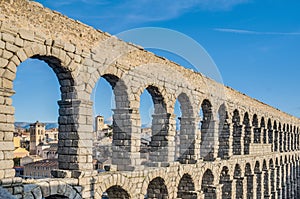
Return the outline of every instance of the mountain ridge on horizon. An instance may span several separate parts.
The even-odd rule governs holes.
[[[35,122],[15,122],[14,124],[16,129],[17,128],[29,129],[30,125],[31,124]],[[40,122],[43,123],[46,125],[46,128],[44,129],[48,130],[54,128],[58,128],[58,123],[56,122]]]

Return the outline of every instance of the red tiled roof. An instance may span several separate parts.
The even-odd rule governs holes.
[[[26,167],[31,166],[48,167],[58,167],[58,160],[56,159],[44,159],[46,160],[42,160],[26,164],[27,165],[23,165]]]

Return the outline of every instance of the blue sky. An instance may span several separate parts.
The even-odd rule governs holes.
[[[178,31],[192,38],[202,45],[216,63],[225,84],[239,91],[300,118],[299,88],[300,62],[300,1],[296,0],[189,0],[182,1],[178,0],[127,0],[123,1],[93,0],[62,0],[58,1],[46,0],[37,0],[43,5],[96,28],[114,34],[134,28],[145,27],[161,27]],[[39,61],[28,60],[19,67],[14,87],[17,93],[13,98],[13,102],[16,108],[16,121],[33,121],[38,119],[42,121],[57,121],[57,101],[60,97],[58,84],[55,75],[46,65]],[[95,114],[102,114],[108,119],[111,115],[111,107],[113,103],[110,86],[101,79],[95,93]],[[141,108],[143,123],[149,123],[151,112],[151,98],[145,93],[142,98]],[[180,63],[185,64],[183,60],[163,52],[155,51]],[[178,105],[175,112],[180,114]]]

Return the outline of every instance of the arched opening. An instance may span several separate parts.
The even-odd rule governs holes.
[[[294,134],[295,138],[294,145],[294,150],[297,151],[298,149],[297,148],[298,136],[297,127],[295,127],[295,131]]]
[[[228,159],[229,157],[229,147],[230,129],[230,125],[228,121],[228,114],[226,110],[226,106],[223,104],[222,104],[219,109],[218,113],[219,119],[219,142],[218,157],[220,157],[222,159]]]
[[[293,185],[293,193],[292,191],[293,196],[291,197],[298,198],[299,198],[297,194],[298,189],[297,184],[298,186],[297,182],[298,178],[297,180],[297,176],[296,161],[295,163],[294,158],[292,162],[291,168],[293,172],[293,179],[292,183],[293,181],[292,187]]]
[[[276,175],[275,180],[276,184],[275,182],[275,192],[277,192],[278,198],[281,198],[281,188],[280,179],[280,175],[281,169],[280,171],[281,166],[280,168],[280,163],[278,159],[279,158],[276,158],[275,165],[275,171]]]
[[[294,125],[294,130],[293,135],[294,133],[294,138],[293,149],[294,151],[297,150],[297,131],[295,126]]]
[[[115,122],[115,127],[113,121],[113,112],[116,108],[115,93],[120,95],[121,93],[115,89],[117,84],[120,84],[119,79],[116,75],[106,74],[101,77],[98,81],[92,93],[91,98],[94,103],[93,113],[94,121],[93,125],[94,127],[93,150],[94,169],[101,171],[107,170],[112,163],[113,144],[118,143],[113,139],[119,136],[115,136],[122,133],[120,131],[116,131],[122,128],[116,128],[118,126]],[[125,131],[123,134],[125,135]]]
[[[296,146],[296,150],[299,150],[300,146],[300,140],[299,127],[297,127],[297,139]]]
[[[250,150],[251,136],[251,126],[249,116],[247,112],[246,112],[244,116],[244,120],[243,121],[245,133],[244,138],[244,155],[246,155],[250,154]]]
[[[292,130],[290,134],[291,140],[291,151],[295,150],[294,149],[293,147],[294,145],[294,134]]]
[[[283,199],[286,195],[286,180],[285,182],[286,178],[285,174],[286,176],[285,167],[285,161],[284,163],[283,159],[281,155],[281,168],[280,166],[281,170],[281,179],[282,195]]]
[[[246,192],[247,190],[246,196],[247,194],[247,199],[252,199],[253,197],[253,182],[254,184],[253,179],[253,175],[251,170],[251,166],[250,163],[247,163],[245,167],[245,174],[247,182],[247,187]]]
[[[129,193],[120,186],[116,185],[114,186],[113,186],[106,190],[107,191],[102,194],[102,199],[129,199],[130,197]]]
[[[204,199],[209,199],[216,198],[216,187],[214,185],[214,176],[211,170],[207,169],[202,178],[202,180],[201,191],[202,191],[204,195]]]
[[[189,154],[187,150],[189,146],[181,146],[181,144],[187,143],[182,140],[185,138],[181,139],[181,136],[184,135],[185,131],[183,127],[182,129],[182,125],[185,126],[185,122],[182,115],[181,109],[181,105],[178,99],[177,98],[175,103],[174,110],[174,115],[176,123],[175,126],[175,154],[174,159],[175,161],[179,161],[182,163],[184,163],[189,160]],[[181,155],[181,151],[186,152],[185,154]],[[185,150],[180,150],[182,149],[187,149]],[[182,131],[182,134],[181,133]]]
[[[294,185],[295,181],[294,174],[293,159],[291,159],[290,162],[289,166],[290,174],[290,197],[293,198],[294,198],[295,194],[294,196],[295,192],[295,188]]]
[[[254,136],[254,143],[261,143],[261,128],[259,128],[259,123],[258,118],[256,114],[254,114],[252,122],[252,125],[254,129],[253,128]]]
[[[274,150],[273,136],[273,132],[271,119],[268,119],[267,127],[268,131],[268,144],[269,144],[273,145],[271,147],[273,152]]]
[[[254,172],[256,176],[256,183],[257,185],[256,190],[256,194],[257,198],[262,198],[262,173],[260,169],[260,164],[257,160],[255,164]]]
[[[290,123],[289,133],[289,137],[288,135],[289,139],[289,151],[292,151],[292,138],[293,128],[291,124]]]
[[[170,198],[168,197],[168,193],[167,186],[166,187],[165,183],[164,179],[158,177],[154,179],[149,183],[147,190],[147,194],[145,198],[150,199],[164,198],[166,199]]]
[[[177,126],[180,133],[179,134],[179,145],[175,145],[175,149],[180,148],[179,153],[179,161],[182,163],[193,164],[197,161],[199,154],[198,155],[194,152],[196,152],[195,146],[196,140],[196,130],[197,128],[196,123],[196,119],[194,116],[194,112],[189,98],[186,94],[182,93],[178,96],[178,97],[176,101],[179,106],[179,107],[175,105],[175,114],[177,111],[177,114],[182,114],[177,121]]]
[[[239,111],[237,110],[236,109],[233,113],[232,124],[233,122],[233,155],[241,155],[241,147],[242,125],[240,125],[240,120]]]
[[[279,147],[278,145],[279,149],[278,148],[279,152],[283,152],[283,146],[284,142],[283,144],[284,138],[282,128],[282,126],[280,122],[278,127],[279,141]]]
[[[283,144],[284,152],[287,152],[288,149],[287,144],[287,128],[288,128],[286,124],[284,124],[283,127],[283,136],[284,136],[283,140]]]
[[[284,155],[284,164],[288,164],[288,156],[286,155]]]
[[[101,113],[105,117],[97,116],[95,122],[95,138],[100,136],[100,143],[95,143],[94,154],[96,153],[100,154],[100,160],[97,160],[96,168],[102,170],[110,170],[110,164],[116,165],[118,170],[131,170],[136,164],[140,164],[136,154],[139,154],[140,134],[139,129],[133,128],[133,124],[136,124],[138,111],[136,110],[129,109],[128,89],[124,82],[118,77],[112,74],[104,74],[99,80],[99,87],[94,90],[92,97],[96,96],[94,100],[95,102],[96,114]],[[131,147],[131,143],[135,143],[135,148]],[[100,92],[95,92],[100,89]],[[135,160],[132,159],[134,155]]]
[[[293,149],[295,152],[296,148],[297,139],[296,130],[296,126],[294,126],[294,128],[293,132],[294,136]]]
[[[293,136],[292,138],[293,131],[293,127],[290,123],[289,137],[290,138],[289,143],[289,151],[292,151],[292,144],[293,140],[292,142]]]
[[[178,186],[177,197],[178,198],[182,199],[186,199],[197,198],[197,193],[195,191],[195,186],[192,177],[188,174],[184,174],[181,179]]]
[[[270,183],[271,187],[270,188],[272,189],[270,189],[272,197],[275,196],[276,189],[276,185],[275,172],[276,172],[275,170],[275,166],[273,161],[272,158],[269,162],[270,178]]]
[[[143,132],[143,134],[147,134],[147,139],[146,148],[147,148],[145,157],[145,153],[142,158],[146,159],[145,164],[149,166],[158,166],[157,163],[160,162],[168,162],[168,158],[170,157],[174,160],[175,153],[171,154],[168,150],[168,139],[167,137],[169,132],[170,120],[170,114],[167,113],[166,105],[163,97],[161,93],[157,87],[150,85],[145,89],[143,93],[147,93],[147,96],[151,96],[153,106],[153,110],[152,119],[149,119],[147,126],[150,132]],[[148,105],[148,110],[143,111],[140,107],[140,117],[143,118],[143,114],[149,114],[151,105]],[[142,98],[144,94],[142,94],[141,97]],[[150,125],[152,129],[149,129]],[[142,103],[139,104],[142,105]],[[141,128],[143,129],[143,126]],[[144,145],[146,144],[141,144]]]
[[[63,106],[61,102],[73,96],[69,94],[74,93],[74,82],[72,76],[68,70],[62,66],[60,60],[51,56],[44,56],[36,55],[24,61],[16,68],[9,68],[5,69],[11,74],[11,80],[5,79],[6,83],[7,89],[12,89],[13,85],[16,93],[12,98],[12,106],[15,106],[15,114],[11,113],[7,116],[14,116],[14,120],[17,127],[14,132],[14,140],[19,140],[18,147],[28,151],[30,155],[37,155],[44,159],[52,159],[53,167],[46,171],[40,169],[40,167],[33,167],[35,172],[31,172],[25,167],[23,174],[32,178],[46,178],[52,175],[49,170],[61,168],[70,169],[61,159],[56,156],[47,157],[49,149],[54,155],[58,150],[59,156],[69,156],[68,150],[62,150],[64,147],[66,131],[64,127],[68,124],[72,126],[68,120],[73,116],[63,111]],[[19,162],[13,162],[19,164],[24,156],[18,158]],[[58,146],[62,146],[60,151]],[[66,118],[65,122],[62,118]],[[7,99],[7,102],[11,101]]]
[[[287,124],[286,128],[287,126],[286,130],[287,138],[287,144],[286,142],[287,146],[287,151],[290,151],[290,126]]]
[[[237,164],[235,167],[234,172],[234,178],[236,181],[236,191],[235,189],[236,195],[236,199],[242,199],[243,197],[244,192],[243,187],[243,180],[242,171],[240,165]]]
[[[299,136],[298,127],[294,127],[296,128],[295,131],[295,151],[299,150],[298,147],[299,140]]]
[[[14,136],[20,139],[20,145],[26,147],[25,149],[29,151],[31,155],[39,155],[46,159],[47,152],[42,150],[41,146],[48,147],[54,141],[50,138],[46,139],[50,129],[47,128],[49,123],[56,128],[56,134],[58,133],[57,127],[58,109],[57,102],[60,97],[59,84],[55,75],[46,62],[34,59],[28,59],[19,65],[15,81],[14,82],[14,87],[16,94],[12,97],[13,101],[13,105],[15,108],[15,120],[17,127],[18,125],[17,132]],[[30,132],[30,134],[25,140],[21,139],[26,136],[26,132]],[[27,140],[29,144],[25,144]],[[43,91],[47,90],[47,92]],[[35,122],[40,121],[42,122]],[[57,151],[57,144],[56,149]]]
[[[295,168],[296,182],[297,184],[296,195],[297,193],[296,198],[299,198],[300,196],[300,188],[299,190],[300,179],[296,176],[299,176],[300,172],[299,163],[299,157],[296,158]]]
[[[290,169],[289,167],[290,171],[290,186],[291,192],[290,190],[291,198],[295,198],[295,185],[294,187],[295,179],[294,168],[293,164],[294,166],[293,160],[291,160],[289,165]]]
[[[228,167],[224,166],[221,172],[220,181],[219,183],[223,185],[222,188],[222,199],[231,199],[232,197],[232,179],[231,181]]]
[[[48,122],[51,121],[57,123],[58,113],[58,106],[57,102],[60,98],[60,86],[57,78],[47,63],[41,60],[35,59],[27,59],[18,66],[15,80],[14,81],[14,89],[17,93],[12,97],[13,101],[13,105],[15,108],[15,116],[16,122],[34,122],[38,120],[42,122],[44,121]]]
[[[265,159],[263,162],[263,168],[262,166],[263,174],[263,180],[264,184],[263,182],[264,190],[264,196],[266,197],[270,196],[269,193],[270,195],[269,190],[269,174],[267,164]]]
[[[265,122],[265,120],[263,116],[261,119],[261,127],[263,134],[263,144],[267,144],[267,132]]]
[[[211,102],[205,99],[202,103],[201,105],[200,116],[202,120],[201,123],[201,136],[200,153],[200,157],[204,159],[203,160],[207,161],[211,161],[214,160],[214,130],[213,115]]]
[[[274,151],[278,151],[279,139],[279,135],[278,131],[277,127],[278,129],[277,123],[278,122],[274,121],[273,129],[274,133],[273,131],[274,135],[274,143],[273,141],[274,147]]]
[[[146,164],[149,160],[149,156],[151,148],[150,145],[152,137],[152,115],[154,114],[154,110],[152,97],[148,91],[144,90],[140,97],[140,103],[139,112],[140,116],[141,132],[141,144],[140,155],[142,163],[142,164]]]
[[[291,198],[290,196],[291,192],[290,185],[290,173],[291,175],[290,170],[289,166],[290,167],[288,162],[287,162],[284,167],[285,167],[286,177],[285,175],[285,180],[286,196],[287,198]]]

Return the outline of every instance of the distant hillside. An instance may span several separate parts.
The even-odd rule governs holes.
[[[15,122],[15,127],[20,128],[29,129],[31,123],[29,122]],[[54,122],[52,123],[47,123],[46,121],[45,125],[46,123],[46,130],[54,128],[58,128],[58,124]]]

